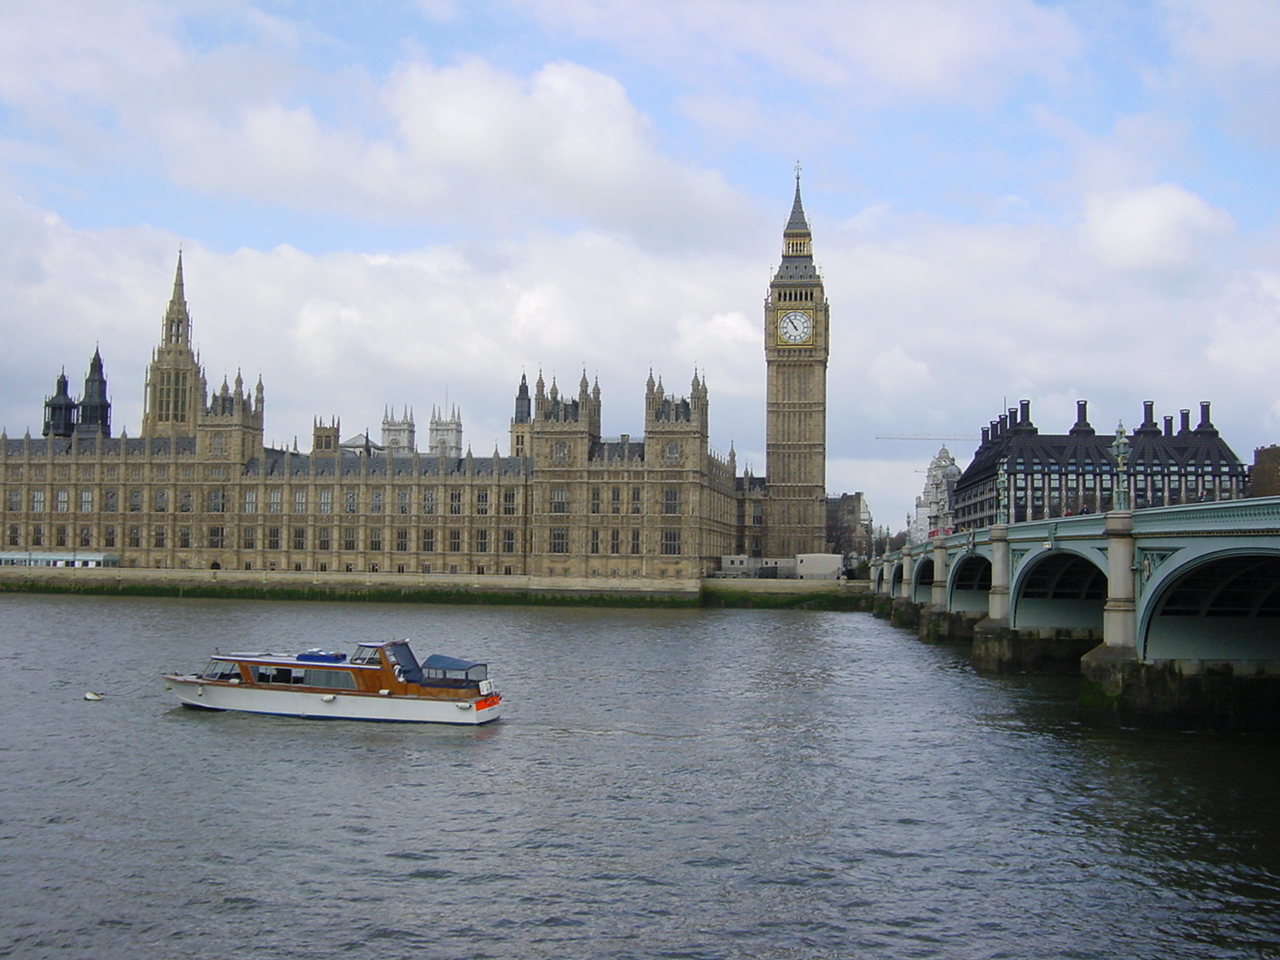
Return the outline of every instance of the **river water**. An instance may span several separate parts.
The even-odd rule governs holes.
[[[0,596],[0,956],[67,958],[933,958],[1227,958],[1280,956],[1280,749],[1272,739],[1086,730],[1074,723],[1073,681],[977,676],[961,650],[929,646],[862,613],[595,610]],[[345,647],[351,640],[408,636],[418,650],[486,659],[507,701],[504,720],[478,729],[295,720],[183,710],[168,699],[158,673],[196,668],[213,649]]]

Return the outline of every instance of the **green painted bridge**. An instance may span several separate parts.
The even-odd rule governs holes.
[[[998,670],[1032,662],[1037,655],[1082,657],[1083,676],[1098,686],[1106,711],[1125,723],[1164,713],[1169,724],[1187,723],[1203,710],[1187,702],[1204,697],[1199,688],[1212,687],[1214,704],[1208,712],[1235,715],[1236,721],[1190,724],[1194,726],[1280,726],[1280,497],[1137,510],[1003,525],[935,539],[880,558],[872,564],[873,589],[879,596],[916,608],[927,623],[943,619],[971,623],[978,665]],[[1171,700],[1163,708],[1151,698]],[[1152,692],[1152,684],[1170,689]]]

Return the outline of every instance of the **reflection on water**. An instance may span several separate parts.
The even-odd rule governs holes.
[[[1071,680],[975,676],[960,651],[928,646],[865,615],[803,612],[582,610],[310,604],[0,596],[0,751],[0,954],[27,957],[946,957],[1232,957],[1273,955],[1280,938],[1277,832],[1280,768],[1271,740],[1087,730],[1075,725]],[[486,659],[509,702],[505,720],[477,729],[325,722],[184,711],[164,698],[159,672],[196,667],[213,649],[330,647],[392,635],[413,637],[417,649]]]

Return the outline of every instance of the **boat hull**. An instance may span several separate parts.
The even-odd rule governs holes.
[[[219,711],[234,711],[317,719],[339,719],[415,723],[441,723],[454,725],[475,726],[494,721],[500,717],[500,698],[486,697],[477,701],[382,695],[345,691],[270,689],[249,685],[211,682],[197,677],[169,675],[165,677],[166,689],[172,689],[183,706]]]

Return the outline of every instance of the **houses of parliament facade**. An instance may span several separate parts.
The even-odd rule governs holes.
[[[795,201],[783,235],[782,257],[765,301],[766,476],[738,475],[734,453],[720,459],[708,447],[708,389],[696,372],[686,395],[676,396],[648,377],[643,436],[601,437],[601,389],[583,376],[575,393],[522,378],[517,390],[507,456],[462,453],[460,419],[433,418],[428,450],[418,451],[411,417],[384,420],[384,443],[340,441],[338,421],[315,420],[310,453],[264,446],[265,389],[261,379],[250,389],[239,376],[211,392],[191,341],[181,256],[161,334],[146,374],[144,411],[138,436],[112,435],[103,360],[95,350],[81,400],[71,399],[65,374],[46,403],[42,438],[0,436],[0,556],[109,552],[125,567],[687,579],[712,574],[726,555],[786,558],[825,551],[825,419],[830,316],[796,177]]]

